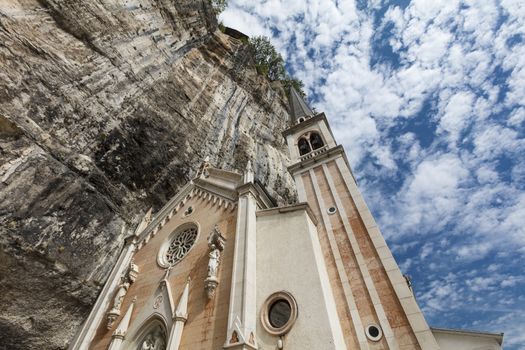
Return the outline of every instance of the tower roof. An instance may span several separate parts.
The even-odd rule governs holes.
[[[291,87],[289,96],[290,112],[292,123],[295,124],[295,121],[301,117],[309,117],[313,115],[313,112],[300,95],[294,87]]]

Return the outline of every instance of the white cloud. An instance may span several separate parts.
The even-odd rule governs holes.
[[[476,243],[469,243],[468,245],[464,246],[457,247],[454,249],[459,259],[465,261],[470,261],[479,260],[485,257],[489,253],[491,249],[491,245],[487,242]]]
[[[471,117],[471,113],[473,108],[474,96],[471,92],[460,91],[442,101],[445,105],[443,109],[445,114],[441,117],[440,124],[440,128],[449,133],[450,143],[456,143],[460,134],[468,124]]]
[[[252,14],[239,9],[233,8],[235,9],[229,9],[221,14],[221,20],[228,25],[248,35],[253,36],[271,36],[271,31],[261,22],[260,18]]]

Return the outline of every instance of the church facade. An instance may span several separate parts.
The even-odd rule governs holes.
[[[325,114],[314,114],[294,89],[290,94],[291,125],[283,134],[287,142],[292,163],[289,169],[296,183],[299,203],[279,208],[255,178],[249,161],[243,174],[217,169],[204,161],[194,178],[154,216],[149,210],[126,244],[92,311],[70,345],[71,350],[106,350],[129,349],[133,350],[222,349],[240,350],[273,349],[339,349],[472,349],[495,350],[501,348],[502,335],[430,328],[416,301],[408,282],[402,274],[358,188],[342,146],[336,143]]]

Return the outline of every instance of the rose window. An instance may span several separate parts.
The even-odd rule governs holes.
[[[197,228],[192,226],[184,229],[174,236],[166,252],[165,259],[166,263],[170,265],[174,265],[182,259],[188,252],[191,248],[195,242],[198,234]]]

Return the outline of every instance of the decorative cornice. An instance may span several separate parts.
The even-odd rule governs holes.
[[[248,193],[252,194],[255,197],[259,195],[254,183],[252,182],[248,182],[238,187],[237,190],[240,196],[246,195]]]
[[[497,333],[478,331],[472,330],[450,329],[442,328],[430,327],[431,332],[449,334],[472,336],[495,339],[500,345],[503,343],[504,333]]]
[[[313,157],[299,162],[292,165],[288,167],[288,170],[292,175],[298,172],[308,171],[312,166],[316,166],[332,159],[339,155],[343,155],[346,161],[346,157],[343,145],[338,145],[330,149]]]
[[[195,179],[194,182],[196,188],[209,193],[221,199],[221,198],[228,201],[235,202],[237,201],[237,191],[234,189],[227,189],[201,179]]]
[[[260,184],[251,182],[248,182],[238,187],[237,189],[239,197],[245,195],[249,193],[256,199],[257,203],[260,207],[265,209],[274,207],[275,205],[272,200],[265,192]]]
[[[210,181],[203,177],[195,178],[183,187],[151,220],[143,230],[134,234],[126,238],[128,244],[132,243],[137,244],[137,249],[141,249],[150,239],[154,237],[171,218],[175,214],[185,205],[187,201],[195,196],[224,208],[234,210],[237,206],[238,197],[247,193],[251,193],[257,201],[260,208],[270,208],[275,206],[273,199],[267,194],[262,185],[257,182],[251,182],[237,186],[242,177],[240,174],[219,170],[221,169],[209,168],[207,170]],[[231,180],[231,184],[225,183],[223,187],[220,183],[211,182],[214,174],[217,179]]]
[[[198,185],[191,181],[185,187],[157,213],[146,228],[136,236],[129,236],[137,239],[133,242],[137,245],[137,249],[141,249],[152,238],[168,223],[172,216],[176,214],[186,203],[190,199],[196,196],[225,208],[233,211],[236,207],[236,200],[231,199],[231,194],[227,195],[219,194],[216,186],[204,188],[202,181]],[[230,192],[236,194],[236,191],[228,191]]]
[[[326,115],[323,113],[319,113],[312,117],[307,119],[304,121],[300,123],[294,125],[287,129],[282,132],[283,137],[287,138],[286,137],[291,134],[294,134],[301,129],[305,128],[312,125],[316,124],[318,121],[323,120],[326,122]]]
[[[272,208],[268,209],[260,210],[256,212],[256,216],[266,216],[278,214],[287,213],[295,211],[305,211],[313,222],[313,224],[317,226],[318,220],[312,210],[308,203],[303,202],[296,204],[292,205],[283,207]]]

